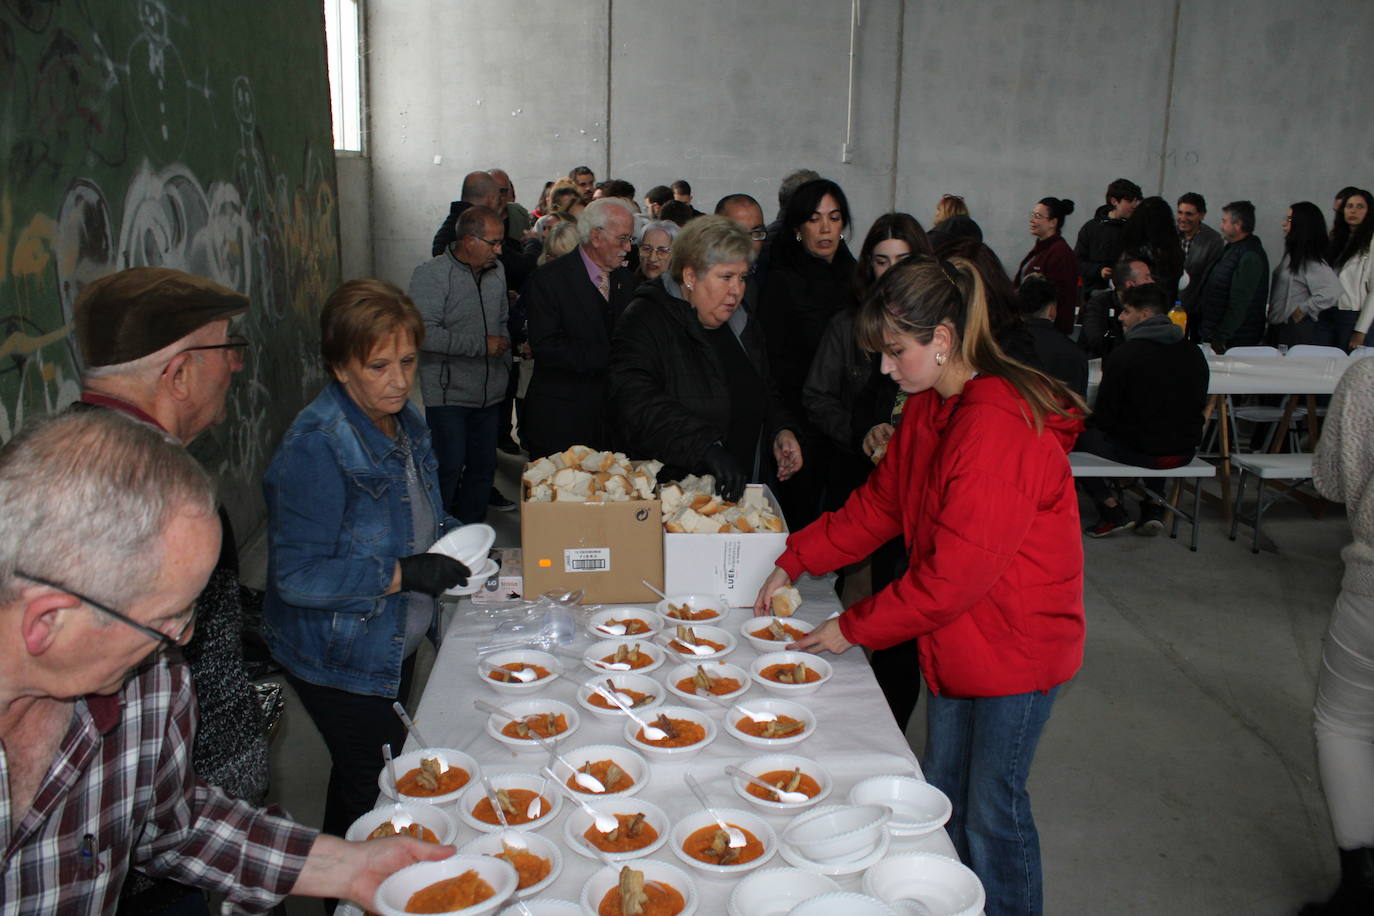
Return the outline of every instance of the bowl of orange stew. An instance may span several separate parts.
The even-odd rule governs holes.
[[[407,802],[381,805],[356,819],[346,832],[345,839],[352,841],[363,841],[375,838],[396,835],[403,835],[438,844],[451,844],[457,836],[457,826],[453,819],[443,808],[421,802]]]
[[[620,745],[587,745],[570,750],[561,750],[562,757],[574,767],[593,776],[605,787],[605,792],[593,793],[576,781],[573,774],[559,761],[552,768],[564,781],[568,788],[585,796],[587,800],[617,796],[630,796],[639,793],[648,783],[650,776],[649,764],[641,754]]]
[[[663,628],[662,618],[655,612],[639,607],[613,607],[594,612],[587,621],[586,628],[588,635],[597,640],[615,639],[620,640],[650,639]]]
[[[678,624],[712,623],[722,618],[725,612],[725,605],[719,597],[702,594],[681,594],[672,596],[657,603],[654,609],[664,620],[665,627],[670,628]]]
[[[531,897],[548,888],[561,872],[564,858],[557,844],[537,833],[530,831],[511,830],[485,834],[458,849],[459,854],[492,856],[502,859],[516,869],[518,881],[515,896],[521,898]]]
[[[514,894],[518,881],[516,870],[503,860],[481,855],[456,855],[447,859],[413,864],[396,871],[382,882],[375,896],[373,909],[384,916],[406,916],[413,913],[478,915],[496,912]]]
[[[592,644],[584,653],[583,659],[585,666],[598,674],[646,674],[663,666],[667,655],[664,649],[645,638],[628,640],[620,639],[605,639]]]
[[[649,739],[639,724],[627,717],[624,728],[625,739],[632,748],[652,759],[675,760],[689,759],[701,753],[717,736],[717,727],[710,717],[703,711],[683,706],[662,706],[641,717],[648,725],[658,727],[669,734],[663,739]]]
[[[580,897],[583,913],[587,916],[624,916],[620,901],[619,886],[623,869],[628,868],[642,875],[647,902],[641,916],[693,916],[697,912],[699,897],[694,881],[685,871],[675,865],[655,859],[643,859],[614,868],[607,866],[596,871],[583,886]]]
[[[501,916],[585,916],[581,907],[577,902],[555,898],[545,898],[541,897],[522,901],[523,906],[519,907],[513,905],[501,911]]]
[[[732,776],[732,785],[738,795],[762,811],[772,814],[789,814],[809,808],[826,799],[833,790],[834,782],[829,772],[816,761],[805,756],[783,753],[759,755],[739,765],[743,771],[781,789],[800,792],[808,796],[807,801],[786,803],[779,800],[777,795],[737,776]]]
[[[452,748],[435,747],[418,749],[401,755],[393,761],[398,785],[393,785],[387,767],[383,767],[378,776],[379,790],[392,800],[435,805],[446,805],[454,801],[480,774],[480,768],[476,760],[466,753]]]
[[[651,715],[655,709],[665,702],[666,691],[658,681],[645,675],[625,673],[602,672],[583,683],[578,689],[576,696],[579,706],[600,719],[617,722],[625,717],[625,713],[604,694],[612,690],[629,698],[632,711],[641,716]]]
[[[794,745],[811,736],[816,731],[816,719],[814,713],[801,703],[775,698],[753,698],[738,702],[724,714],[724,728],[738,740],[750,747],[772,749]],[[758,721],[753,715],[761,718],[771,713],[775,718],[771,721]]]
[[[474,781],[462,794],[457,805],[457,813],[463,823],[481,832],[494,832],[504,830],[507,826],[523,830],[538,829],[552,821],[562,809],[563,797],[556,786],[545,782],[544,777],[528,773],[510,772],[488,776],[489,780],[497,795],[500,812],[496,811],[481,781]],[[529,817],[531,803],[537,796],[540,800],[537,817]],[[507,822],[502,823],[502,814]]]
[[[757,656],[750,665],[750,676],[765,690],[778,696],[793,697],[814,694],[832,676],[833,670],[831,664],[823,658],[809,653],[796,651],[776,651]]]
[[[613,861],[624,862],[649,856],[662,847],[668,838],[672,824],[665,812],[656,805],[639,798],[605,798],[588,800],[588,805],[593,811],[615,818],[618,824],[612,831],[603,832],[598,829],[592,817],[580,807],[571,808],[563,829],[565,846],[587,859],[595,855],[587,848],[588,842]]]
[[[561,662],[552,653],[531,649],[510,649],[489,653],[478,660],[478,675],[487,686],[497,692],[505,695],[531,693],[545,689],[563,669]],[[531,673],[533,677],[529,680],[521,680],[521,676],[529,677]]]
[[[760,616],[747,619],[740,627],[740,633],[757,651],[766,653],[780,650],[797,639],[809,633],[814,629],[813,625],[795,617]]]
[[[749,689],[751,683],[749,673],[740,667],[721,661],[688,662],[677,666],[667,672],[663,682],[679,703],[700,708],[718,708],[720,701],[731,701],[742,695]],[[707,690],[715,699],[699,695],[697,690]]]
[[[727,826],[740,830],[745,840],[744,846],[732,847],[711,814],[700,808],[676,820],[669,841],[673,851],[684,863],[707,873],[720,876],[738,875],[752,870],[768,862],[777,851],[778,841],[773,829],[758,815],[746,810],[734,808],[715,808]]]
[[[574,707],[562,701],[535,698],[503,702],[498,705],[514,719],[492,713],[487,719],[486,731],[492,738],[519,753],[541,753],[543,748],[533,735],[552,741],[560,741],[574,733],[580,727],[580,715]]]
[[[736,636],[719,626],[685,623],[674,625],[669,624],[659,636],[660,642],[667,648],[669,657],[681,662],[698,662],[723,658],[734,650],[737,644]],[[689,646],[694,646],[711,651],[695,651]]]

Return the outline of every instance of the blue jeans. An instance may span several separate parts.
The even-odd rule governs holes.
[[[931,695],[928,700],[928,733],[923,768],[928,781],[948,795],[954,806],[947,828],[960,856],[981,879],[987,895],[986,916],[1038,916],[1043,912],[1041,863],[1037,829],[1033,821],[1026,784],[1039,737],[1050,714],[1057,687],[1044,694],[1036,692],[989,698],[953,698]]]
[[[499,424],[499,406],[476,408],[456,406],[428,406],[426,410],[426,419],[431,431],[433,448],[438,464],[438,478],[444,506],[463,524],[481,523],[485,520],[496,469],[496,452]]]
[[[1348,342],[1360,313],[1356,310],[1345,310],[1335,307],[1329,307],[1318,314],[1315,331],[1312,343],[1316,345],[1339,347],[1348,351]]]

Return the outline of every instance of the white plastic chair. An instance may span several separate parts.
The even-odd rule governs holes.
[[[1365,357],[1374,356],[1374,347],[1366,346],[1361,346],[1351,351],[1348,358],[1352,359],[1365,358]]]
[[[1311,345],[1294,345],[1287,351],[1286,356],[1293,357],[1315,357],[1341,359],[1347,358],[1347,354],[1340,347]]]
[[[1258,404],[1235,406],[1230,395],[1226,395],[1230,404],[1229,414],[1233,421],[1242,420],[1272,427],[1261,450],[1267,452],[1272,444],[1272,436],[1284,414],[1285,406],[1281,404],[1273,406]],[[1275,347],[1265,346],[1232,347],[1226,351],[1225,356],[1230,357],[1256,359],[1282,359],[1284,354]],[[1297,438],[1296,422],[1306,417],[1306,407],[1295,407],[1291,417],[1294,425],[1290,426],[1289,435],[1290,450],[1297,451]],[[1239,441],[1233,424],[1232,442],[1238,445]]]

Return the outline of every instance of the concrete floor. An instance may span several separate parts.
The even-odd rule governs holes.
[[[1326,896],[1335,882],[1335,855],[1315,766],[1310,716],[1321,639],[1341,577],[1340,549],[1350,538],[1342,507],[1332,507],[1321,520],[1285,501],[1266,514],[1266,549],[1251,555],[1248,540],[1229,542],[1216,505],[1205,506],[1201,548],[1195,555],[1180,541],[1123,533],[1104,540],[1085,540],[1088,635],[1084,667],[1063,689],[1037,755],[1030,785],[1043,847],[1047,914],[1184,914],[1202,916],[1288,916],[1305,900]],[[328,761],[318,735],[292,695],[273,749],[274,800],[305,822],[320,823]],[[500,545],[518,545],[518,514],[491,513]],[[507,495],[515,495],[519,462],[503,455],[499,483]],[[919,756],[924,734],[923,706],[913,718],[907,734]],[[287,912],[318,916],[318,903],[292,900]],[[425,647],[420,669],[422,680],[432,658]]]

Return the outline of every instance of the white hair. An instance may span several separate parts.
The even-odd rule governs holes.
[[[0,450],[0,603],[11,602],[17,592],[16,571],[43,577],[117,607],[126,607],[152,590],[163,565],[161,537],[174,516],[184,511],[214,513],[214,488],[209,476],[181,444],[155,427],[112,410],[80,407],[29,423]]]
[[[641,241],[649,231],[659,231],[664,233],[669,236],[670,241],[675,240],[682,227],[675,223],[669,220],[650,221],[643,226],[643,230],[640,237]]]
[[[614,208],[618,209],[629,217],[633,223],[634,211],[625,200],[618,198],[601,198],[587,205],[583,212],[578,215],[577,222],[581,244],[589,243],[593,229],[605,229]]]

